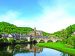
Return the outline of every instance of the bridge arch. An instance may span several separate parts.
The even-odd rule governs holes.
[[[59,40],[59,39],[55,42],[61,42],[63,40]]]
[[[40,43],[44,43],[45,41],[41,39],[39,42]]]
[[[47,42],[54,42],[52,40],[48,40]]]

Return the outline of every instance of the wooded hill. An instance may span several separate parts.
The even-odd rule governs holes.
[[[53,33],[52,35],[54,35],[58,37],[67,37],[67,38],[71,36],[75,31],[75,24],[69,26],[65,29],[63,29],[59,31]]]
[[[0,34],[9,34],[13,33],[16,34],[14,33],[24,34],[28,34],[32,31],[35,30],[30,27],[18,27],[15,25],[5,22],[0,22]],[[42,31],[43,33],[42,32],[43,36],[49,36],[50,33],[49,33]]]
[[[24,33],[22,34],[27,34],[31,31],[33,31],[33,29],[29,27],[18,27],[15,25],[5,22],[0,22],[0,34],[4,33],[8,34],[15,33],[22,33],[20,34]]]

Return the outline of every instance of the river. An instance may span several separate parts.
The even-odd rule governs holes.
[[[24,44],[26,45],[22,44],[18,45],[20,44],[13,46],[0,47],[0,56],[71,56],[67,54],[53,49],[47,48],[37,47],[36,45]]]

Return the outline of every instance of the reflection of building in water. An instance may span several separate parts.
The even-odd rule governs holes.
[[[32,45],[28,44],[26,47],[26,49],[32,49]]]
[[[17,52],[18,50],[18,54],[19,53],[21,53],[22,51],[26,51],[27,50],[29,52],[33,52],[35,56],[37,52],[38,53],[39,53],[43,51],[43,49],[41,48],[36,47],[33,45],[28,44],[27,46],[25,45],[26,46],[22,45],[21,46],[19,49],[17,49],[17,51],[16,50],[15,48],[14,54],[16,54]]]
[[[0,56],[13,56],[13,48],[10,46],[4,46],[0,47]]]
[[[13,51],[13,50],[9,45],[7,48],[7,52],[12,53]]]
[[[26,49],[28,49],[30,51],[34,52],[35,51],[39,53],[40,52],[42,52],[43,48],[36,47],[33,45],[27,45]]]
[[[37,53],[42,52],[43,48],[37,47],[34,46],[34,45],[27,44],[29,45],[22,47],[23,50],[28,50],[32,52],[34,52],[35,48],[36,48],[36,51]]]
[[[34,56],[36,56],[36,47],[34,47]]]
[[[43,49],[41,48],[39,48],[33,45],[27,44],[29,45],[22,45],[24,44],[20,45],[19,44],[15,46],[9,46],[6,48],[2,48],[3,51],[0,51],[0,56],[9,56],[11,55],[12,56],[18,53],[22,53],[33,52],[34,54],[34,56],[36,56],[36,53],[39,53],[43,51]],[[1,54],[2,54],[3,55],[1,55]]]

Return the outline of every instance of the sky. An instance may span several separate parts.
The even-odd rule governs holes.
[[[58,31],[67,27],[70,25],[75,24],[75,0],[0,0],[0,22],[4,21],[7,22],[8,22],[17,26],[22,27],[29,27],[33,28],[35,27],[38,29],[36,30],[41,30],[46,32],[51,33]]]

